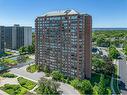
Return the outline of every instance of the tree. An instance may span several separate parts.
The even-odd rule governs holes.
[[[109,47],[109,54],[110,58],[115,59],[117,59],[120,54],[119,53],[117,49],[113,46]]]
[[[106,62],[102,59],[98,59],[100,58],[93,57],[92,60],[92,65],[95,71],[102,71],[104,67],[105,63]]]
[[[93,88],[93,95],[99,95],[98,93],[98,89],[99,90],[97,85],[95,84]]]
[[[30,54],[31,54],[35,52],[35,47],[32,43],[32,45],[29,45],[27,48],[28,51],[26,51]]]
[[[20,63],[26,62],[27,58],[26,56],[22,55],[21,55],[17,57],[17,62]]]
[[[99,84],[98,85],[98,91],[99,95],[101,95],[105,94],[105,84],[104,79],[104,75],[101,75]]]
[[[75,79],[70,82],[70,83],[74,88],[79,89],[81,88],[81,81],[77,79]]]
[[[81,90],[83,94],[91,94],[92,90],[92,86],[89,80],[83,80],[81,84]]]
[[[124,48],[124,51],[127,56],[127,44]]]
[[[22,56],[22,54],[26,54],[27,52],[27,47],[23,47],[25,46],[19,48],[19,52]]]
[[[37,90],[37,93],[40,95],[48,95],[46,94],[50,95],[54,95],[57,94],[57,95],[60,93],[56,90],[58,89],[60,85],[57,83],[51,80],[48,80],[44,78],[41,78],[39,82],[39,86]]]
[[[112,95],[112,93],[111,89],[107,88],[106,91],[107,91],[107,95]]]
[[[53,71],[51,74],[53,79],[56,80],[62,80],[63,76],[64,78],[63,74],[58,71]]]
[[[110,40],[103,38],[105,37],[101,37],[96,40],[98,46],[103,47],[109,47],[110,45]]]
[[[44,66],[43,70],[44,69],[43,71],[46,73],[50,73],[50,68],[49,70],[48,66]]]

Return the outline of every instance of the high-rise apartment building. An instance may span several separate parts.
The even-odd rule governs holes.
[[[47,13],[42,16],[36,18],[35,22],[36,42],[36,55],[35,60],[36,58],[36,64],[38,64],[42,66],[42,67],[46,66],[51,70],[58,70],[62,72],[67,76],[72,77],[76,77],[82,79],[91,77],[91,40],[92,22],[92,18],[91,16],[87,14],[83,14],[78,12],[74,10],[67,10],[63,11],[59,11],[51,12]]]
[[[0,54],[4,52],[4,26],[0,26]]]
[[[6,44],[5,42],[5,48],[10,49],[18,49],[23,46],[33,45],[32,44],[32,27],[28,27],[24,26],[15,25],[13,26],[6,26],[4,30],[5,32],[5,40]]]

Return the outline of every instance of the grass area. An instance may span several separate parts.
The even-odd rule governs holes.
[[[8,65],[16,65],[17,63],[17,61],[15,60],[13,60],[9,58],[4,58],[4,63]]]
[[[23,78],[24,77],[19,77],[18,80],[19,84],[23,87],[29,90],[33,89],[36,85],[36,83],[27,79]]]
[[[6,72],[7,73],[3,73],[1,76],[3,77],[10,78],[16,78],[17,76],[13,74]]]
[[[4,91],[10,95],[23,95],[28,92],[27,90],[19,85],[15,85],[5,84],[4,86],[0,87],[0,89]]]
[[[115,92],[117,93],[115,94],[120,94],[120,92],[118,84],[118,77],[119,79],[118,75],[117,71],[118,73],[118,67],[119,66],[115,65],[115,72],[113,84]]]
[[[26,68],[27,72],[33,73],[37,71],[38,71],[38,67],[35,63],[34,65],[32,65]]]
[[[14,53],[10,52],[4,52],[0,54],[0,58],[1,57],[9,55],[12,55]]]
[[[14,54],[13,53],[8,51],[9,52],[5,52],[5,54],[10,55]]]

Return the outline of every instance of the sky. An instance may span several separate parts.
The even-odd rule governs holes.
[[[40,16],[45,13],[50,11],[63,10],[69,9],[73,9],[82,13],[86,13],[91,15],[92,17],[93,23],[93,27],[96,28],[127,28],[127,0],[0,0],[0,25],[9,26],[15,24],[19,24],[25,26],[30,26],[34,27],[34,21],[37,16]]]

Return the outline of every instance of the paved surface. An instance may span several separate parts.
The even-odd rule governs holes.
[[[10,72],[16,75],[25,77],[33,80],[38,81],[40,78],[45,76],[46,75],[42,72],[38,72],[32,73],[27,72],[26,69],[29,65],[25,65],[27,66],[17,67],[10,69]]]
[[[122,58],[122,59],[117,61],[119,72],[119,77],[120,77],[119,81],[121,93],[122,95],[126,95],[127,93],[127,66],[126,59],[126,55],[124,55],[124,53],[120,50],[122,49],[117,48],[118,52],[119,51]]]
[[[119,60],[118,63],[119,70],[120,84],[120,89],[122,94],[127,94],[127,65],[125,60]]]
[[[18,84],[17,78],[1,78],[0,81],[0,86],[4,86],[6,84]]]
[[[37,82],[40,78],[45,76],[46,75],[42,72],[38,72],[32,73],[27,72],[26,69],[29,65],[25,65],[27,66],[23,66],[19,68],[20,67],[10,69],[10,72],[15,74],[16,75],[21,76],[33,81]],[[67,84],[62,83],[60,82],[61,85],[60,86],[59,90],[60,90],[64,93],[61,95],[80,95],[80,93],[71,86]]]
[[[10,95],[5,92],[1,90],[0,91],[0,95]]]
[[[63,92],[62,95],[80,95],[80,93],[71,86],[67,84],[63,83],[60,83],[60,87],[59,90]]]

